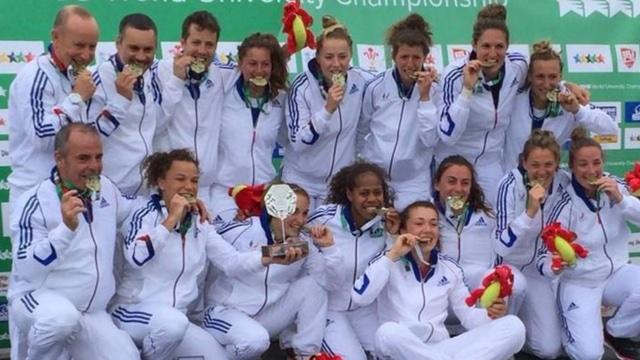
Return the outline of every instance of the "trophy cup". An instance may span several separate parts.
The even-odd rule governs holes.
[[[294,191],[287,184],[277,184],[270,187],[265,196],[264,202],[268,214],[273,217],[280,219],[282,233],[282,237],[286,237],[285,231],[284,220],[295,212],[297,197]],[[300,248],[305,256],[307,255],[309,250],[308,246],[308,242],[297,238],[293,239],[285,239],[282,243],[278,243],[271,245],[262,246],[261,250],[263,257],[284,257],[288,248]]]

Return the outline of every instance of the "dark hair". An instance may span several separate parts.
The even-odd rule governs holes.
[[[398,49],[402,44],[411,47],[418,46],[422,47],[425,56],[429,53],[430,48],[433,44],[432,37],[432,33],[430,30],[430,26],[420,14],[412,13],[402,20],[392,25],[387,32],[386,42],[392,49],[392,58],[396,56]]]
[[[121,40],[127,28],[131,28],[143,31],[152,30],[155,36],[157,37],[157,29],[155,24],[151,18],[144,14],[140,13],[134,13],[124,16],[119,24],[118,37]]]
[[[507,43],[509,43],[509,31],[506,22],[507,11],[506,7],[500,4],[488,4],[479,11],[476,21],[473,27],[472,41],[475,45],[479,39],[486,30],[493,29],[502,31],[506,37]]]
[[[56,134],[54,140],[54,150],[60,154],[64,155],[68,152],[67,146],[70,136],[72,132],[81,132],[81,133],[94,135],[100,142],[100,135],[95,127],[84,123],[71,123],[62,127]]]
[[[362,175],[367,173],[371,173],[377,177],[381,183],[383,191],[383,195],[385,206],[392,206],[392,193],[386,181],[386,175],[383,169],[373,163],[363,162],[357,162],[349,166],[343,168],[335,174],[331,180],[329,187],[329,195],[327,201],[329,203],[347,205],[350,203],[347,196],[347,190],[352,190],[355,188],[357,179]]]
[[[322,25],[323,31],[316,38],[316,44],[317,48],[315,52],[320,53],[322,49],[324,40],[327,39],[341,39],[346,41],[351,50],[353,43],[351,36],[350,36],[346,27],[338,22],[334,17],[328,15],[324,15],[322,19]]]
[[[78,5],[68,5],[61,8],[57,13],[54,19],[53,28],[55,29],[63,27],[66,23],[71,15],[76,15],[83,19],[94,19],[90,12],[83,7]]]
[[[193,163],[198,169],[199,163],[190,150],[184,149],[175,149],[168,152],[157,152],[149,156],[144,160],[142,165],[144,173],[144,177],[149,188],[154,187],[158,185],[158,180],[165,177],[171,166],[174,161],[184,161]]]
[[[258,32],[251,35],[244,39],[242,43],[238,47],[238,58],[240,62],[242,60],[250,48],[263,48],[269,51],[272,67],[271,72],[271,76],[269,81],[271,90],[271,97],[272,99],[278,96],[278,91],[286,89],[288,75],[285,55],[280,45],[275,37],[271,34]]]
[[[561,154],[561,150],[560,146],[557,141],[555,135],[551,131],[539,129],[535,129],[530,135],[524,145],[522,153],[520,156],[522,162],[526,161],[528,157],[533,150],[537,148],[550,150],[553,154],[557,164],[561,163],[560,162]]]
[[[471,174],[471,184],[470,193],[468,197],[468,202],[472,209],[484,211],[487,215],[493,216],[493,211],[486,201],[484,193],[477,181],[477,175],[473,166],[467,159],[460,155],[451,155],[444,159],[437,168],[435,175],[435,182],[438,183],[446,170],[455,165],[467,168]]]
[[[208,30],[216,34],[218,39],[220,38],[221,29],[217,20],[210,12],[203,10],[194,12],[189,15],[183,20],[182,27],[182,31],[181,38],[184,39],[188,38],[189,34],[189,29],[192,24],[195,25],[198,31]]]
[[[431,201],[418,200],[408,205],[400,214],[400,229],[406,229],[406,223],[410,216],[412,210],[416,208],[422,207],[426,208],[431,209],[435,212],[437,217],[439,217],[437,208]]]
[[[574,164],[576,153],[581,149],[585,147],[594,147],[598,148],[601,154],[602,158],[604,158],[604,154],[601,145],[595,140],[588,136],[586,128],[581,127],[577,127],[572,131],[571,136],[571,143],[569,151],[569,168],[572,169]]]

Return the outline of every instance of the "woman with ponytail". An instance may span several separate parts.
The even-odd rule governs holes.
[[[575,233],[577,242],[589,251],[586,257],[576,259],[575,264],[570,265],[556,253],[545,252],[538,258],[538,268],[543,275],[557,277],[557,303],[564,329],[563,343],[566,353],[573,359],[600,359],[603,355],[603,343],[613,349],[620,358],[640,359],[640,343],[629,338],[640,336],[640,267],[629,263],[628,239],[631,237],[628,222],[640,227],[640,200],[630,194],[623,181],[603,171],[604,163],[604,154],[600,145],[586,134],[585,130],[580,127],[574,130],[571,137],[572,142],[569,154],[569,165],[571,172],[571,182],[551,211],[547,223],[559,222],[561,226]],[[617,313],[602,325],[601,305],[617,306]]]
[[[430,200],[431,165],[434,148],[439,139],[437,130],[438,120],[437,109],[440,95],[436,88],[436,70],[423,65],[433,43],[429,24],[419,14],[411,14],[404,19],[392,25],[387,34],[387,44],[391,48],[394,67],[380,74],[368,84],[365,91],[360,122],[358,126],[357,148],[363,158],[378,165],[384,169],[396,194],[396,207],[401,209],[416,200]]]
[[[288,144],[284,160],[282,177],[284,181],[296,183],[309,191],[312,210],[326,201],[329,182],[332,176],[345,166],[350,165],[355,159],[355,149],[356,129],[362,102],[362,96],[366,81],[373,76],[367,72],[350,66],[353,42],[345,26],[332,17],[326,15],[322,20],[323,29],[317,40],[316,56],[309,61],[307,70],[297,76],[290,87],[285,112],[288,129]]]
[[[517,96],[516,103],[507,132],[504,160],[508,170],[517,166],[520,152],[524,143],[531,132],[536,129],[542,129],[551,131],[560,145],[569,140],[571,131],[577,127],[582,126],[591,131],[598,134],[618,134],[618,128],[615,122],[603,111],[579,103],[576,96],[567,90],[562,81],[563,62],[560,56],[553,48],[549,41],[541,41],[533,45],[533,52],[530,58],[526,90]]]

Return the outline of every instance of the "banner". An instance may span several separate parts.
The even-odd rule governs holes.
[[[391,64],[390,51],[384,44],[385,32],[392,23],[415,11],[423,15],[431,25],[435,42],[427,61],[441,71],[449,62],[467,54],[470,50],[472,28],[477,12],[488,3],[498,3],[507,6],[511,48],[529,56],[531,43],[547,38],[560,50],[564,61],[564,79],[582,85],[591,91],[593,104],[607,112],[619,126],[618,136],[596,137],[606,150],[606,170],[620,176],[631,167],[634,160],[640,160],[640,28],[640,0],[331,0],[302,0],[302,5],[315,19],[312,31],[319,33],[322,15],[331,14],[347,26],[354,39],[352,64],[374,72],[382,71]],[[7,119],[7,104],[10,84],[18,70],[45,49],[49,41],[54,15],[60,7],[69,4],[80,4],[92,12],[100,24],[100,42],[96,55],[97,62],[104,61],[113,51],[119,20],[128,13],[143,12],[155,20],[159,31],[158,59],[169,56],[180,38],[182,20],[191,12],[203,9],[210,11],[219,19],[222,29],[217,55],[221,62],[235,61],[238,43],[249,34],[257,31],[274,33],[282,43],[286,39],[280,32],[280,18],[285,0],[24,0],[17,1],[0,0],[2,30],[0,34],[0,197],[2,224],[0,249],[0,296],[6,294],[6,278],[10,269],[10,244],[7,214],[9,161],[7,122],[21,119]],[[294,55],[289,64],[289,69],[294,74],[306,68],[306,62],[314,55],[313,51],[306,50]],[[9,347],[6,324],[6,298],[0,297],[0,347]],[[640,257],[640,233],[636,233],[630,241],[632,257],[637,261]]]

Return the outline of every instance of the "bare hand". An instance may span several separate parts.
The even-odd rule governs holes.
[[[577,100],[581,105],[585,105],[589,104],[590,100],[590,92],[586,89],[585,88],[573,83],[567,82],[566,81],[565,86],[569,91],[575,95]]]
[[[316,226],[311,228],[310,226],[309,231],[314,243],[317,247],[322,248],[328,247],[334,245],[334,239],[332,234],[329,229],[325,226]]]
[[[298,261],[305,257],[305,255],[301,248],[293,247],[289,247],[286,251],[284,257],[263,257],[262,262],[265,267],[271,264],[289,265]]]
[[[575,114],[579,111],[580,105],[576,97],[573,93],[561,92],[558,95],[558,101],[564,110],[569,112]]]
[[[391,234],[397,234],[399,233],[400,223],[400,216],[398,212],[393,208],[389,208],[387,212],[386,212],[384,216],[385,224],[385,229]]]
[[[122,72],[118,73],[117,77],[115,82],[116,90],[119,94],[128,99],[131,100],[133,99],[133,88],[137,80],[137,76],[131,71],[126,67]]]
[[[186,80],[189,66],[193,62],[194,58],[191,56],[180,53],[176,53],[174,57],[173,66],[173,74],[177,77],[183,80]]]
[[[470,60],[465,66],[463,70],[463,86],[469,90],[473,90],[474,87],[479,77],[481,69],[481,62],[478,60]]]
[[[529,190],[528,195],[528,202],[526,211],[528,216],[532,218],[536,215],[546,195],[547,191],[541,184],[536,184]]]
[[[92,78],[91,73],[86,69],[84,69],[76,76],[73,88],[73,92],[77,93],[80,95],[84,102],[87,102],[93,95],[96,89],[96,86]]]
[[[489,317],[492,319],[496,319],[502,317],[506,314],[507,310],[507,306],[505,300],[502,298],[497,298],[492,305],[487,308],[487,312]]]
[[[598,190],[603,192],[608,195],[608,196],[613,202],[617,204],[623,200],[623,196],[620,191],[618,187],[617,182],[612,178],[604,176],[596,180],[595,184]]]
[[[420,101],[426,101],[430,100],[430,91],[432,84],[437,78],[438,74],[436,69],[432,67],[428,67],[423,71],[417,72],[418,77],[416,81],[419,90],[420,96]]]
[[[325,108],[329,113],[333,113],[337,109],[341,102],[344,96],[344,86],[336,85],[338,84],[334,84],[329,88],[326,101]]]
[[[172,230],[183,219],[187,212],[191,210],[191,206],[186,198],[178,194],[174,194],[170,201],[170,203],[168,206],[168,210],[169,214],[163,224],[168,230]]]
[[[75,190],[69,190],[62,195],[61,202],[61,210],[62,218],[64,223],[70,230],[75,231],[79,224],[78,220],[77,215],[81,213],[85,210],[84,204],[81,198],[77,196],[79,191]]]
[[[416,236],[410,233],[406,233],[398,236],[386,256],[393,261],[397,260],[401,257],[405,255],[413,249],[416,244],[418,240]]]

